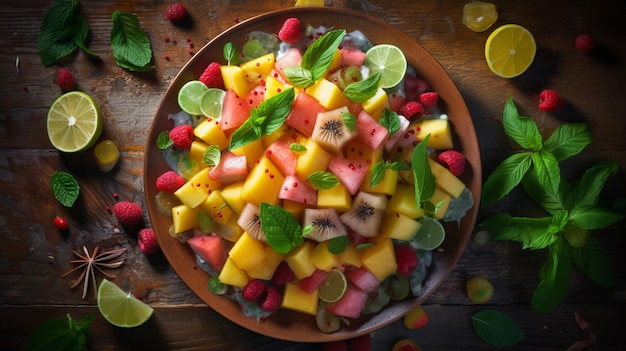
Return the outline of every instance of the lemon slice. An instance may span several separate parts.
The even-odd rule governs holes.
[[[445,230],[442,225],[438,220],[431,218],[425,217],[418,221],[422,224],[414,239],[419,248],[426,250],[433,250],[437,248],[442,244],[445,239]]]
[[[492,72],[501,77],[506,78],[511,78],[519,76],[527,70],[534,60],[536,52],[536,44],[533,35],[525,28],[519,25],[513,24],[507,24],[497,28],[491,33],[486,42],[485,49],[485,55],[487,63]]]
[[[100,109],[94,100],[88,95],[79,91],[72,91],[64,94],[55,100],[48,112],[47,119],[47,130],[50,141],[55,148],[64,152],[73,152],[84,151],[93,145],[101,135],[103,127],[103,118]]]
[[[381,44],[371,47],[366,53],[364,64],[370,71],[370,76],[381,71],[381,88],[390,88],[395,86],[402,81],[407,69],[407,62],[402,50],[393,45],[387,44]]]
[[[326,279],[318,289],[318,295],[319,299],[323,301],[328,303],[338,301],[344,294],[347,288],[347,281],[345,275],[340,271],[336,269],[332,269]]]
[[[178,103],[181,109],[191,115],[202,115],[201,104],[203,95],[207,92],[209,88],[205,84],[198,80],[193,80],[184,84],[179,91],[178,96]]]
[[[115,284],[104,278],[98,287],[97,300],[97,304],[100,311],[104,318],[113,325],[120,327],[130,328],[138,326],[146,322],[153,315],[153,309],[145,303],[139,300],[131,294],[123,291]]]
[[[224,90],[216,88],[208,88],[208,89],[201,98],[200,104],[200,108],[203,115],[211,118],[218,119],[221,117],[222,107],[223,101],[226,94]]]

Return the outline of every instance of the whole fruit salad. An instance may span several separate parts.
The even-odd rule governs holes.
[[[432,259],[432,254],[446,238],[442,221],[459,221],[473,205],[473,198],[459,177],[465,168],[465,157],[455,148],[448,118],[438,107],[438,94],[413,71],[400,48],[387,44],[373,45],[361,32],[315,27],[290,17],[275,33],[251,32],[240,49],[231,43],[224,45],[224,62],[210,62],[197,80],[186,82],[177,94],[181,112],[170,115],[172,130],[162,131],[156,141],[170,167],[156,180],[158,209],[172,218],[171,236],[189,245],[201,267],[208,272],[208,285],[212,293],[226,296],[239,303],[244,314],[262,321],[281,307],[315,316],[319,329],[330,334],[340,329],[345,321],[378,312],[391,302],[419,296]]]

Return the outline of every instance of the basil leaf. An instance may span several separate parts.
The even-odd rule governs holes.
[[[574,224],[584,229],[590,230],[604,228],[623,219],[625,215],[597,207],[585,206],[576,206],[570,213],[569,220]]]
[[[346,235],[342,236],[331,238],[328,247],[328,249],[331,253],[335,255],[340,254],[346,250],[350,243],[349,237]]]
[[[543,150],[551,152],[559,162],[577,154],[585,148],[591,141],[591,134],[586,123],[566,123],[558,126],[552,134],[544,143]]]
[[[329,172],[317,171],[310,174],[307,179],[309,183],[310,183],[315,187],[319,189],[323,189],[325,190],[330,189],[338,185],[339,185],[339,181],[336,176]]]
[[[286,67],[283,71],[289,82],[294,86],[300,88],[304,88],[312,86],[315,82],[315,81],[310,70],[303,68],[299,66],[291,66],[290,67]]]
[[[343,122],[347,129],[351,132],[355,130],[356,129],[357,121],[356,117],[351,113],[349,112],[341,112],[341,117]]]
[[[375,95],[378,91],[380,83],[381,76],[382,76],[381,72],[378,72],[364,80],[351,84],[344,89],[343,94],[350,100],[354,102],[361,103],[365,102]]]
[[[525,152],[512,155],[500,163],[484,183],[483,187],[481,201],[486,205],[492,203],[501,199],[505,196],[516,186],[520,183],[524,176],[530,168],[531,164],[531,152]]]
[[[578,206],[594,206],[597,204],[601,191],[609,177],[616,174],[619,168],[616,162],[600,162],[585,171],[583,175],[579,181],[573,185],[570,193],[566,200],[566,208],[573,210]]]
[[[604,249],[597,239],[593,237],[588,237],[584,247],[571,247],[571,256],[575,265],[595,283],[608,289],[614,286],[614,280],[611,274],[609,258],[608,252]]]
[[[65,319],[52,319],[45,322],[39,326],[29,337],[26,344],[26,351],[45,350],[56,350],[81,351],[85,349],[88,340],[90,336],[90,332],[89,328],[94,318],[93,314],[89,314],[81,321],[74,321],[68,313]]]
[[[511,97],[509,97],[503,112],[503,126],[506,134],[514,140],[518,144],[525,149],[529,149],[537,151],[543,147],[542,141],[542,137],[535,122],[529,118],[519,116],[517,109]]]
[[[116,10],[113,12],[112,19],[113,25],[110,35],[110,40],[113,51],[113,55],[118,65],[124,68],[135,71],[144,71],[153,69],[155,67],[149,65],[152,58],[152,53],[149,39],[141,27],[137,18],[134,14]]]
[[[401,128],[401,124],[400,119],[397,113],[386,108],[385,108],[379,123],[388,130],[390,136],[394,134]]]
[[[535,169],[531,169],[523,178],[522,183],[525,191],[531,198],[534,201],[542,207],[548,212],[552,214],[558,211],[565,209],[565,200],[563,194],[567,194],[570,185],[563,179],[559,182],[559,189],[556,194],[549,193],[542,187],[537,178],[536,171]]]
[[[293,215],[279,206],[272,205],[265,203],[260,203],[260,215],[261,227],[265,234],[268,244],[278,253],[286,254],[303,243],[302,228]]]
[[[292,143],[290,146],[290,150],[294,152],[295,153],[301,153],[307,151],[306,145],[305,147],[304,145],[297,143]]]
[[[373,188],[380,184],[384,178],[386,167],[385,161],[381,160],[376,163],[372,168],[370,174],[370,188]]]
[[[504,314],[496,310],[483,310],[470,316],[473,328],[476,333],[483,341],[496,346],[508,346],[516,344],[524,340],[525,338],[525,334],[518,324]]]
[[[55,197],[60,203],[67,207],[72,207],[79,195],[80,187],[78,183],[74,177],[70,173],[57,171],[53,173],[51,180],[51,187]]]
[[[221,152],[218,145],[211,145],[204,151],[203,155],[202,162],[210,167],[212,167],[217,166],[220,162],[221,156]]]
[[[414,185],[417,207],[419,208],[422,202],[430,200],[434,194],[436,189],[435,184],[435,179],[432,173],[428,159],[427,150],[427,144],[431,135],[429,133],[414,149],[411,156],[411,164],[413,172]]]
[[[552,217],[533,218],[519,217],[513,217],[507,213],[502,213],[491,216],[480,224],[481,228],[487,230],[493,240],[508,240],[522,243],[524,249],[542,249],[552,244],[558,237],[554,232],[555,228],[551,231],[549,227],[553,224]]]
[[[157,139],[156,143],[158,148],[162,150],[166,149],[170,146],[174,144],[169,136],[169,131],[161,131],[157,137]]]
[[[569,249],[569,245],[565,244],[562,238],[558,237],[553,244],[549,246],[548,254],[548,258],[542,267],[540,272],[541,280],[534,293],[531,302],[531,307],[535,312],[544,313],[549,312],[559,305],[567,293],[568,288],[571,275],[572,261]]]
[[[231,42],[227,42],[224,46],[223,50],[223,54],[224,58],[227,62],[227,65],[237,65],[238,63],[238,58],[239,56],[238,51],[234,44]]]
[[[325,75],[343,38],[347,32],[343,29],[341,30],[333,30],[328,32],[313,42],[307,49],[303,55],[300,66],[305,69],[310,70],[313,80],[316,81]]]
[[[241,126],[235,130],[231,136],[231,140],[230,142],[229,149],[236,149],[254,141],[262,137],[262,134],[260,128],[254,126],[253,120],[251,115]]]
[[[531,157],[535,172],[535,175],[540,185],[545,191],[554,196],[559,190],[561,177],[559,165],[557,160],[551,153],[540,150],[541,151],[532,152]]]

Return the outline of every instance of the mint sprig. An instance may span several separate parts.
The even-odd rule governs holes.
[[[39,326],[29,337],[26,344],[26,351],[54,350],[81,351],[85,349],[88,340],[90,336],[90,332],[89,328],[94,318],[93,314],[87,315],[82,321],[78,321],[71,318],[69,312],[64,319],[52,319],[45,322]]]
[[[239,53],[235,45],[231,42],[227,42],[224,46],[223,51],[223,55],[226,61],[227,61],[227,65],[234,65],[238,64]]]
[[[76,179],[70,173],[57,171],[58,172],[54,172],[51,178],[51,187],[55,197],[61,204],[67,207],[72,207],[77,199],[80,191],[80,187]]]
[[[380,184],[384,178],[387,170],[392,170],[396,171],[405,170],[409,170],[412,168],[406,164],[403,160],[399,159],[395,161],[391,161],[381,160],[374,164],[370,173],[370,188],[373,188]]]
[[[414,149],[411,158],[411,164],[414,182],[415,194],[416,202],[419,209],[422,203],[430,200],[434,194],[436,189],[435,183],[435,179],[432,173],[428,159],[427,150],[427,143],[431,136],[429,133]]]
[[[329,172],[321,171],[317,171],[312,173],[307,177],[307,181],[312,185],[318,189],[327,190],[339,185],[339,181],[335,175]]]
[[[110,40],[115,60],[120,67],[133,71],[144,72],[154,69],[154,66],[149,64],[152,58],[152,53],[149,39],[141,27],[141,26],[135,14],[115,10],[112,15],[113,26],[110,35]]]
[[[394,134],[400,130],[401,126],[399,115],[394,111],[388,110],[390,109],[385,108],[379,122],[381,125],[387,129],[390,136]]]
[[[294,218],[292,214],[281,207],[262,202],[260,205],[260,210],[259,214],[261,225],[266,237],[268,243],[274,251],[281,253],[286,254],[302,244],[304,240],[302,234],[303,230],[298,221]]]
[[[217,166],[220,162],[221,156],[221,152],[218,145],[211,145],[204,151],[203,155],[202,162],[208,166],[211,167]]]
[[[374,96],[378,91],[382,74],[381,72],[377,72],[371,76],[366,79],[353,83],[349,85],[344,89],[343,94],[350,100],[354,102],[361,103],[365,102]]]

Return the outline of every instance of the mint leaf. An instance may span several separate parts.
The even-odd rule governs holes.
[[[220,162],[221,156],[221,152],[218,145],[211,145],[204,151],[203,155],[202,162],[210,167],[212,167],[217,166]]]
[[[317,39],[310,45],[302,56],[301,67],[310,71],[314,82],[320,78],[322,78],[328,69],[341,42],[346,33],[344,29],[339,30],[332,30]]]
[[[584,229],[591,230],[600,228],[604,228],[624,218],[623,214],[618,213],[597,207],[587,206],[578,206],[571,210],[569,220],[576,225]]]
[[[255,118],[253,117],[257,115],[256,110],[253,110],[249,118],[238,128],[232,133],[229,149],[235,149],[245,145],[254,141],[262,137],[262,132],[260,128],[254,125]]]
[[[428,159],[427,150],[427,144],[431,135],[429,133],[414,149],[411,156],[411,165],[413,173],[414,185],[417,207],[419,208],[422,202],[430,200],[434,194],[435,190],[435,179],[432,173]]]
[[[505,196],[516,186],[520,183],[524,176],[530,168],[532,159],[531,152],[524,152],[522,153],[514,154],[501,162],[483,184],[482,197],[483,204],[489,204],[499,200]]]
[[[113,50],[113,55],[117,63],[120,67],[134,71],[149,71],[155,67],[149,64],[152,58],[152,53],[149,39],[141,27],[137,18],[134,14],[115,10],[112,16],[113,26],[111,30],[110,37],[111,46]]]
[[[376,72],[375,74],[367,78],[367,79],[356,82],[349,85],[344,89],[343,94],[350,100],[354,102],[361,103],[365,102],[375,95],[378,91],[382,74],[381,72]]]
[[[265,234],[268,244],[278,253],[286,254],[303,243],[302,228],[297,220],[288,212],[281,207],[264,203],[260,203],[260,216],[261,226]]]
[[[62,204],[67,207],[72,207],[79,195],[80,190],[80,186],[76,180],[70,173],[57,171],[53,173],[51,180],[51,187],[56,199]]]
[[[390,136],[394,134],[401,128],[401,124],[400,119],[397,113],[386,108],[383,110],[383,114],[379,122],[380,124],[387,129]]]
[[[558,237],[553,244],[549,246],[548,254],[548,258],[542,267],[540,272],[541,280],[534,293],[531,302],[531,308],[536,312],[545,313],[549,312],[559,305],[567,293],[568,288],[571,275],[572,261],[569,249],[569,245],[565,244],[563,238]]]
[[[156,143],[158,148],[163,150],[168,148],[170,146],[174,144],[169,136],[169,131],[161,131],[157,137],[157,139]]]
[[[536,171],[535,169],[531,169],[523,178],[522,183],[524,189],[531,198],[534,201],[551,214],[557,213],[555,212],[565,209],[565,203],[564,194],[568,194],[569,185],[563,178],[559,183],[559,190],[555,193],[550,193],[542,187],[537,178]]]
[[[591,134],[586,123],[566,123],[559,125],[551,135],[544,143],[543,150],[551,152],[559,162],[577,154],[585,148],[591,141]]]
[[[304,145],[297,143],[294,143],[290,144],[290,150],[296,153],[301,153],[307,151],[306,145],[305,147]]]
[[[90,336],[90,332],[89,328],[94,318],[93,314],[89,314],[81,321],[74,321],[68,313],[65,319],[52,319],[45,322],[39,326],[29,337],[26,344],[26,351],[55,350],[80,351],[85,349],[88,340]]]
[[[330,189],[338,185],[339,185],[339,181],[336,176],[329,172],[317,171],[310,174],[307,179],[310,184],[319,189],[323,189],[325,190]]]
[[[557,194],[559,190],[561,177],[559,165],[557,160],[551,153],[540,150],[541,151],[532,152],[531,157],[534,168],[534,174],[540,186],[547,192],[552,195]]]
[[[509,97],[505,106],[503,113],[503,126],[506,134],[514,140],[520,146],[525,149],[530,149],[536,151],[540,150],[543,146],[542,137],[535,122],[529,118],[519,116],[517,109],[511,97]]]
[[[238,58],[239,56],[238,51],[234,44],[231,42],[227,42],[224,46],[223,51],[223,55],[226,61],[227,61],[227,65],[234,65],[238,64]]]
[[[614,280],[611,274],[609,256],[607,252],[594,237],[588,237],[584,246],[580,247],[571,247],[571,256],[575,265],[595,283],[607,289],[613,287],[614,283]]]
[[[295,87],[304,88],[312,86],[315,82],[312,75],[311,71],[300,66],[292,66],[284,68],[283,72],[290,83]]]
[[[522,243],[524,249],[542,249],[552,244],[558,237],[556,234],[558,232],[557,228],[550,228],[553,224],[552,217],[533,218],[521,217],[513,217],[507,213],[502,213],[491,216],[481,223],[480,226],[489,232],[490,236],[493,240],[508,240]]]
[[[384,178],[385,173],[386,169],[386,164],[384,160],[383,160],[376,162],[372,168],[370,174],[370,188],[373,188],[380,184]]]
[[[347,129],[351,132],[355,130],[356,129],[357,121],[356,117],[351,113],[349,112],[341,112],[341,117],[343,122]]]
[[[609,177],[616,174],[619,167],[615,162],[601,162],[586,170],[581,178],[578,182],[573,184],[570,193],[566,200],[566,208],[574,210],[577,206],[594,206],[597,204],[601,191]]]
[[[328,251],[329,249],[330,253],[335,254],[335,255],[340,254],[346,250],[350,243],[349,237],[346,235],[342,236],[331,238],[328,247]]]
[[[480,338],[487,343],[497,346],[508,346],[516,344],[524,340],[525,338],[525,334],[518,324],[504,314],[496,310],[484,310],[471,315],[470,317],[473,329]]]

